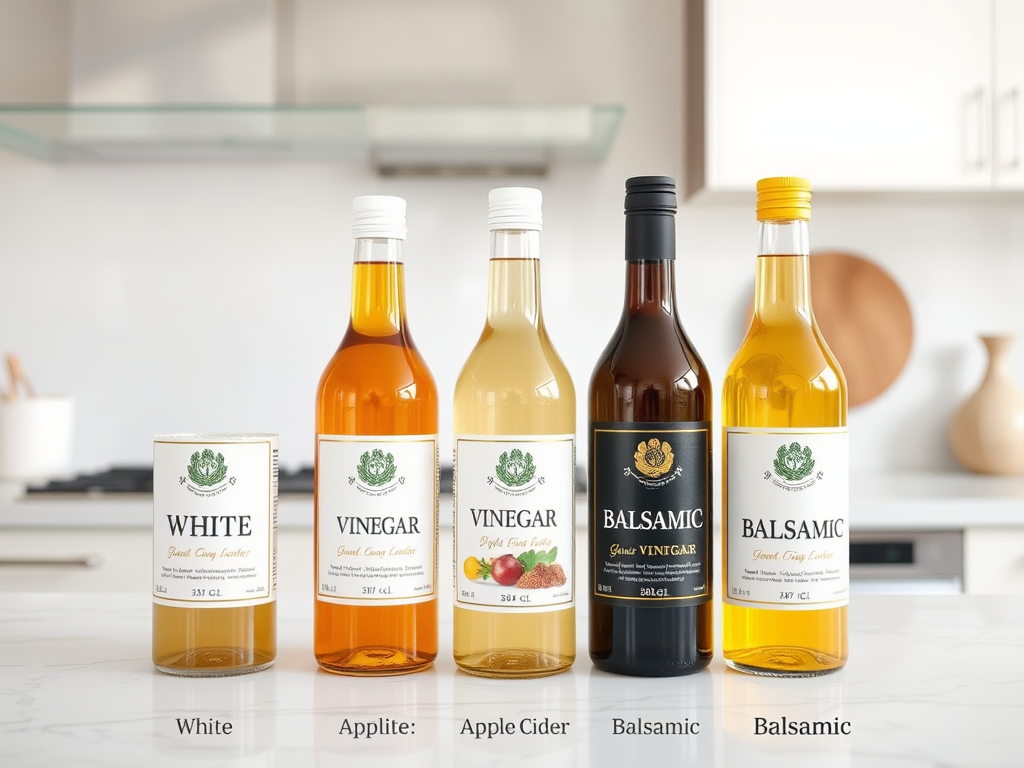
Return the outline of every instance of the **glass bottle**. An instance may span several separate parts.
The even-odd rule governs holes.
[[[158,670],[180,676],[229,676],[262,670],[272,665],[277,654],[276,567],[278,480],[278,435],[263,433],[182,433],[157,435],[154,439],[153,624],[153,661]]]
[[[729,368],[723,387],[724,464],[723,469],[724,610],[723,651],[727,664],[737,670],[775,676],[803,676],[823,674],[843,666],[847,657],[847,608],[849,591],[847,390],[844,376],[815,323],[810,297],[809,252],[810,184],[802,178],[765,178],[757,183],[759,234],[754,313],[749,330]]]
[[[355,247],[350,322],[339,347],[320,378],[316,404],[314,652],[319,665],[327,671],[355,675],[408,674],[431,666],[438,644],[436,564],[438,485],[437,442],[438,403],[435,382],[410,337],[406,321],[402,246],[406,233],[404,199],[387,196],[362,196],[353,201]]]
[[[489,225],[491,232],[487,317],[482,334],[458,377],[454,394],[456,583],[453,651],[456,664],[469,673],[493,677],[536,677],[568,670],[575,658],[574,546],[575,391],[567,370],[550,342],[541,314],[539,234],[541,227],[541,192],[528,188],[498,188],[489,194]]]
[[[711,453],[712,389],[708,372],[681,325],[675,299],[675,182],[667,176],[635,177],[626,181],[626,292],[622,318],[591,376],[589,405],[590,617],[590,655],[595,666],[606,671],[641,676],[682,676],[708,667],[713,654],[713,612],[710,580],[712,552]]]

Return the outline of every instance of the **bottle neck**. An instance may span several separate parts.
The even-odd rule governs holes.
[[[491,253],[489,267],[488,322],[492,327],[511,326],[525,324],[538,328],[542,325],[540,290],[539,232],[534,230],[493,230],[491,234]]]
[[[802,220],[759,222],[759,245],[756,277],[754,314],[763,324],[771,324],[796,318],[808,323],[813,322],[811,309],[808,223]]]
[[[662,315],[672,316],[675,312],[675,278],[674,259],[660,259],[658,260],[632,260],[627,262],[626,273],[625,305],[627,314]]]
[[[360,238],[355,240],[350,327],[356,332],[369,336],[390,336],[405,332],[405,309],[404,268],[402,252],[402,240],[386,238]]]

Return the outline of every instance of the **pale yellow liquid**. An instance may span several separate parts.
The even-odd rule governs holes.
[[[575,393],[569,373],[555,351],[540,319],[538,259],[491,259],[490,266],[491,293],[487,325],[457,379],[454,400],[454,430],[456,434],[501,435],[526,435],[575,434]],[[575,608],[565,608],[542,613],[518,614],[470,610],[455,606],[453,651],[456,664],[469,673],[493,677],[536,677],[558,673],[571,667],[575,657]]]
[[[215,608],[189,608],[153,604],[153,662],[163,672],[187,676],[224,676],[256,671],[271,666],[276,656],[276,601],[255,606]]]
[[[847,399],[846,382],[836,360],[824,342],[810,312],[808,256],[759,256],[755,313],[749,332],[729,367],[723,386],[723,427],[834,427],[846,425]],[[727,604],[723,605],[723,653],[728,665],[745,671],[792,676],[821,674],[842,667],[847,658],[847,607],[810,611],[757,609]],[[724,438],[722,530],[728,532],[728,440]],[[724,543],[723,586],[727,575],[728,543]]]

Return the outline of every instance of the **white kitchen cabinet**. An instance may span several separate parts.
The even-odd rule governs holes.
[[[1024,594],[1024,528],[967,528],[964,537],[964,573],[965,591],[970,594]]]
[[[994,137],[993,161],[996,187],[1007,189],[1024,189],[1024,108],[1024,16],[1024,0],[994,0],[995,14],[995,54],[993,95]]]
[[[687,4],[688,158],[687,191],[750,191],[758,178],[773,175],[801,175],[810,178],[816,190],[869,191],[970,190],[1024,187],[1024,170],[1020,168],[1022,91],[1024,86],[1024,48],[1018,42],[1024,27],[1024,3],[1017,0],[806,0],[711,0]]]

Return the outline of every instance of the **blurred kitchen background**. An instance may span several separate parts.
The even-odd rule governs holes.
[[[499,185],[535,185],[544,192],[543,299],[548,329],[576,382],[582,443],[589,375],[621,312],[623,293],[623,183],[632,174],[667,174],[680,181],[678,293],[684,324],[718,386],[743,333],[752,293],[756,242],[753,185],[764,174],[806,174],[814,185],[812,248],[860,254],[888,272],[905,294],[913,319],[913,343],[904,371],[880,396],[849,411],[854,470],[959,470],[946,438],[952,414],[980,383],[987,361],[979,333],[1024,334],[1024,169],[1020,168],[1024,57],[1001,36],[1024,28],[1024,4],[1007,0],[710,1],[654,0],[178,0],[0,0],[0,104],[75,107],[204,104],[208,107],[351,104],[358,138],[251,151],[237,136],[273,134],[274,109],[227,115],[224,123],[237,139],[187,151],[171,131],[172,118],[132,108],[100,125],[81,114],[0,114],[0,352],[17,352],[37,391],[72,395],[76,403],[74,471],[151,462],[153,433],[173,431],[275,431],[285,468],[312,464],[314,394],[320,374],[344,333],[350,299],[351,197],[372,192],[408,199],[407,288],[410,326],[442,392],[441,425],[450,425],[453,383],[483,324],[487,284],[486,191]],[[526,105],[542,105],[543,131],[581,134],[583,150],[524,147],[516,131],[532,132]],[[480,123],[495,129],[494,145],[468,160],[430,142]],[[383,114],[373,137],[373,109],[382,105],[445,105],[425,118]],[[165,138],[142,150],[118,139],[143,126]],[[388,155],[387,131],[411,136],[412,151]],[[1014,379],[1024,384],[1024,348],[1014,349],[1008,362]],[[451,455],[450,427],[442,427],[442,460]]]

